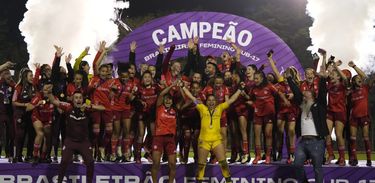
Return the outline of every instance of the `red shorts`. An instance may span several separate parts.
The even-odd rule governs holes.
[[[344,125],[346,121],[346,116],[347,116],[346,112],[337,112],[327,111],[327,119],[328,119],[334,122],[337,121],[339,121],[343,123]]]
[[[265,116],[260,116],[254,115],[254,124],[259,125],[268,124],[272,124],[274,119],[275,114],[274,116],[274,114],[270,114]]]
[[[114,121],[119,121],[123,119],[131,119],[131,118],[133,114],[134,113],[130,110],[125,110],[123,111],[113,111],[113,115]]]
[[[366,116],[362,117],[351,117],[350,122],[350,126],[356,127],[358,126],[362,127],[370,124],[370,118],[369,116]]]
[[[113,120],[114,116],[112,111],[95,111],[91,113],[93,122],[93,124],[100,124],[101,122],[108,123],[113,123]]]
[[[237,107],[236,105],[234,109],[237,116],[238,117],[243,116],[248,119],[249,110],[248,109],[246,105],[238,105]]]
[[[34,110],[32,113],[31,117],[32,119],[32,123],[36,122],[37,121],[41,121],[44,127],[45,126],[51,126],[52,124],[52,120],[44,120],[42,121],[38,112]]]
[[[163,150],[165,150],[167,155],[171,155],[176,154],[176,150],[175,137],[174,135],[162,135],[160,136],[153,136],[153,140],[152,145],[153,151],[155,151],[163,153]]]
[[[278,113],[277,115],[277,119],[280,120],[287,122],[296,122],[296,114],[293,112],[289,112],[287,113]]]

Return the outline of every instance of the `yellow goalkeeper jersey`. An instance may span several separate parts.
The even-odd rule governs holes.
[[[221,116],[223,111],[229,107],[228,103],[224,102],[216,106],[214,110],[210,111],[209,110],[207,106],[203,104],[197,104],[195,108],[199,111],[201,119],[201,127],[200,132],[199,139],[207,141],[212,141],[221,140],[222,138],[220,131],[220,122]]]

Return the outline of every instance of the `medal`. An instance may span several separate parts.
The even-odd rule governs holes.
[[[42,100],[42,105],[46,104],[46,101],[44,100]]]
[[[64,93],[61,93],[60,96],[60,98],[64,98],[65,97]]]

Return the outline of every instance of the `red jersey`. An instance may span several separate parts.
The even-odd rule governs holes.
[[[246,107],[246,104],[245,103],[247,100],[244,96],[240,95],[238,99],[234,102],[233,106],[240,108],[242,108]],[[245,91],[246,93],[250,93],[255,86],[255,81],[246,79],[245,82]],[[232,87],[233,93],[231,94],[233,94],[237,91],[238,87],[239,86],[234,86]]]
[[[352,104],[352,109],[351,114],[352,116],[357,118],[364,117],[369,115],[368,110],[368,102],[369,90],[369,86],[367,85],[363,85],[360,87],[352,90],[352,94],[351,98]]]
[[[21,85],[17,85],[15,88],[14,95],[13,93],[12,101],[14,101],[22,103],[30,102],[32,98],[36,95],[36,91],[34,87],[32,86],[31,85],[29,89],[25,88],[24,90]]]
[[[172,108],[168,109],[166,109],[164,105],[160,105],[162,106],[157,107],[156,113],[155,130],[155,136],[166,135],[171,134],[175,135],[176,133],[176,110]]]
[[[254,107],[254,112],[256,116],[264,116],[268,115],[273,114],[275,113],[274,96],[278,91],[277,90],[272,84],[267,84],[266,86],[262,87],[254,87],[252,91],[250,92],[250,96],[252,96],[255,98]]]
[[[287,97],[287,95],[292,93],[292,92],[288,84],[284,82],[279,82],[274,85],[278,91],[286,95],[284,96]],[[285,102],[280,97],[279,104],[279,109],[278,113],[287,113],[292,111],[293,107],[291,106],[286,106]],[[292,103],[291,99],[290,101],[289,99],[290,103]]]
[[[157,85],[151,85],[151,87],[147,88],[143,86],[139,87],[138,94],[138,98],[142,101],[146,103],[146,106],[144,106],[142,111],[145,112],[155,112],[150,110],[155,110],[155,107],[157,99],[159,92],[159,87],[158,89]]]
[[[319,77],[315,77],[313,81],[314,82],[310,84],[306,81],[303,81],[300,86],[300,90],[303,92],[303,91],[307,91],[308,90],[313,91],[315,92],[315,96],[318,96],[318,92],[319,88],[318,89],[319,83]]]
[[[112,110],[113,102],[111,97],[110,96],[110,91],[114,86],[119,92],[120,85],[115,79],[101,80],[98,76],[94,76],[90,82],[89,87],[89,88],[94,89],[94,91],[92,97],[92,103],[98,105],[103,105],[106,109],[104,110]]]
[[[48,99],[44,97],[43,96],[42,94],[38,94],[31,100],[31,104],[35,106],[41,101],[44,100],[45,103],[38,106],[33,109],[32,114],[32,120],[34,121],[38,120],[42,122],[47,122],[51,123],[53,119],[54,105],[51,103],[50,103]],[[55,99],[57,99],[56,96]]]
[[[327,85],[328,93],[328,111],[335,112],[345,112],[346,110],[346,88],[343,83],[344,82],[340,82],[338,85],[334,85],[332,82],[328,81],[328,87]]]
[[[130,100],[130,98],[129,100],[132,91],[135,86],[134,87],[133,83],[127,83],[125,84],[121,83],[120,79],[116,79],[121,85],[120,84],[120,89],[116,95],[114,97],[114,101],[113,110],[118,111],[130,110],[131,109]]]
[[[86,89],[82,87],[75,87],[77,86],[73,83],[69,83],[67,86],[66,93],[68,97],[74,96],[73,95],[76,91],[80,91],[83,95],[85,98],[86,96]]]
[[[228,87],[224,86],[217,88],[210,86],[208,86],[204,88],[202,92],[204,96],[205,100],[206,99],[208,95],[214,95],[217,101],[217,103],[224,103],[225,101],[225,96],[229,96],[230,95],[230,91],[229,91]]]

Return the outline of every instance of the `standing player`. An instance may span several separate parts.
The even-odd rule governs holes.
[[[157,182],[157,174],[160,168],[160,162],[161,156],[163,152],[168,156],[169,176],[169,183],[173,183],[175,178],[176,170],[176,147],[175,140],[177,124],[176,125],[177,111],[173,106],[173,97],[169,93],[171,88],[175,87],[177,82],[182,82],[180,81],[176,81],[169,86],[163,90],[157,98],[156,105],[156,111],[155,130],[153,138],[152,147],[152,158],[153,162],[151,172],[153,182]]]
[[[335,128],[335,132],[338,143],[338,147],[339,155],[338,163],[341,167],[345,165],[345,140],[343,137],[343,130],[345,125],[346,117],[346,97],[347,91],[346,87],[348,82],[346,77],[341,70],[340,70],[335,62],[333,62],[334,70],[330,74],[327,88],[329,96],[328,100],[327,119],[327,125],[330,133],[326,140],[326,144],[328,155],[329,155],[325,163],[326,164],[330,164],[334,157],[333,153],[332,140],[330,136],[334,126]]]
[[[372,87],[374,83],[374,80],[369,80],[369,79],[362,70],[358,67],[351,61],[348,65],[353,68],[359,74],[352,78],[352,83],[353,85],[351,93],[351,100],[352,106],[350,120],[350,133],[351,135],[350,140],[351,154],[351,158],[348,163],[352,166],[356,166],[358,163],[356,151],[357,144],[356,142],[357,132],[357,128],[361,126],[363,133],[363,138],[365,143],[365,147],[366,151],[367,161],[366,166],[372,166],[371,157],[371,143],[369,137],[370,117],[368,111],[368,103],[369,91]]]
[[[222,173],[227,183],[232,182],[228,164],[225,157],[225,152],[224,145],[222,141],[222,136],[220,132],[220,123],[221,116],[223,111],[229,107],[239,96],[245,85],[241,83],[241,87],[225,102],[217,105],[217,101],[214,95],[208,95],[206,99],[206,105],[202,104],[198,99],[194,97],[186,87],[183,87],[183,90],[188,98],[190,98],[196,105],[196,107],[200,114],[201,118],[201,126],[199,138],[198,142],[199,146],[198,153],[198,171],[197,178],[198,182],[202,182],[203,180],[207,157],[209,152],[213,151],[215,155],[218,160],[221,167]]]

